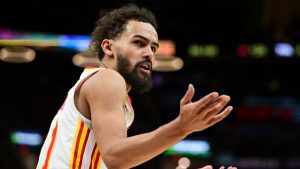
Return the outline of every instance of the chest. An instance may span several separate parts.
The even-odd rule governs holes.
[[[124,115],[124,119],[126,124],[126,126],[128,129],[133,122],[134,118],[134,110],[129,99],[123,104]]]

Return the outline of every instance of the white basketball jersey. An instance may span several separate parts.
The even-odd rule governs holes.
[[[100,71],[104,68],[96,68],[88,67],[84,69],[84,70],[76,84],[69,90],[67,97],[64,103],[52,121],[49,131],[40,153],[37,169],[103,169],[107,169],[102,159],[101,154],[98,149],[91,124],[91,120],[87,119],[79,112],[75,106],[74,100],[74,96],[77,89],[81,86],[83,82],[98,71]],[[134,118],[134,114],[132,106],[124,103],[124,109],[125,113],[124,118],[127,128],[132,124]]]

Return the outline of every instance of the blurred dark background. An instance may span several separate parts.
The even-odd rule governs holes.
[[[151,131],[172,120],[178,115],[179,101],[184,94],[189,83],[195,84],[196,92],[194,100],[198,99],[212,91],[216,91],[230,95],[234,110],[226,119],[204,131],[192,134],[188,139],[208,141],[211,146],[211,155],[207,157],[191,157],[193,168],[211,164],[216,168],[223,164],[236,166],[243,169],[300,169],[300,131],[300,81],[298,75],[300,64],[299,51],[296,47],[294,53],[287,57],[280,57],[273,50],[276,43],[288,43],[295,47],[300,41],[300,0],[250,0],[246,1],[230,0],[212,0],[192,1],[166,0],[162,1],[154,0],[133,1],[127,0],[94,1],[90,0],[74,2],[29,0],[20,2],[4,0],[1,4],[0,17],[0,28],[32,32],[43,32],[59,34],[72,34],[89,35],[93,29],[99,11],[120,6],[129,2],[134,2],[155,12],[159,25],[158,31],[160,39],[170,39],[176,43],[176,55],[183,59],[185,64],[181,70],[173,72],[154,72],[153,77],[154,87],[152,92],[143,95],[131,93],[132,98],[135,109],[135,121],[129,131],[129,135],[133,135]],[[16,130],[35,131],[41,133],[44,140],[53,117],[64,100],[68,90],[77,80],[83,69],[72,64],[72,57],[76,52],[68,50],[36,50],[37,54],[35,61],[28,63],[11,63],[0,61],[0,160],[0,168],[7,169],[31,168],[34,164],[40,150],[40,146],[28,146],[12,144],[11,133]],[[215,44],[220,48],[217,57],[192,57],[187,50],[190,44]],[[162,154],[150,161],[136,168],[167,169],[169,165],[176,165],[179,156],[167,156]],[[257,44],[264,44],[268,49],[267,55],[259,57],[253,57],[249,55],[240,56],[237,52],[237,47],[241,44]]]

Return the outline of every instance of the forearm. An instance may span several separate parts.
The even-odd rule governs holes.
[[[109,165],[113,165],[112,169],[113,168],[131,168],[151,159],[164,151],[171,146],[175,144],[182,139],[188,135],[184,130],[179,124],[177,118],[169,123],[160,127],[157,129],[151,132],[130,137],[124,139],[120,139],[116,141],[105,151],[105,155],[104,160],[106,160]]]

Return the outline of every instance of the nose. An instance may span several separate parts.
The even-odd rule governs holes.
[[[154,58],[154,53],[151,46],[149,46],[151,45],[147,46],[144,52],[143,57],[143,58],[147,58],[151,60]]]

